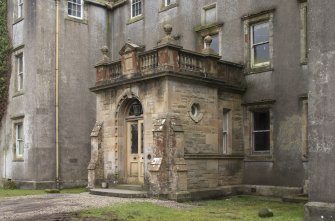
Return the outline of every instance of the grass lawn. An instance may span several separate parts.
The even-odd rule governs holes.
[[[44,191],[46,190],[32,190],[14,189],[0,189],[0,198],[3,197],[11,197],[18,196],[35,195],[39,195],[48,194]],[[85,192],[87,190],[84,188],[76,188],[74,189],[65,189],[61,190],[61,193],[73,193],[73,194]]]
[[[132,203],[116,205],[111,207],[89,210],[80,212],[78,215],[82,217],[98,218],[97,220],[120,220],[157,221],[173,220],[184,221],[232,221],[236,220],[249,221],[265,220],[274,221],[303,221],[303,204],[285,203],[264,198],[248,196],[237,196],[218,200],[213,200],[188,203],[189,204],[195,206],[190,208],[168,208],[152,204],[153,203]],[[268,218],[258,218],[258,211],[262,208],[269,208],[274,212],[274,217]]]

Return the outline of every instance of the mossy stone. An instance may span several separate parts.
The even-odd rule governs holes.
[[[262,218],[273,217],[273,213],[271,209],[265,208],[263,208],[259,210],[258,215],[258,216]]]

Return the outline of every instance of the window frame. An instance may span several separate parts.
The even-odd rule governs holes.
[[[23,14],[24,0],[17,0],[17,19],[23,18]]]
[[[202,51],[205,47],[205,45],[204,38],[208,35],[212,36],[214,35],[218,35],[219,51],[218,55],[221,56],[222,56],[223,44],[223,33],[222,35],[223,29],[223,24],[216,24],[216,25],[209,27],[203,26],[206,28],[201,28],[198,30],[196,30],[197,36],[197,51],[202,52]]]
[[[143,15],[143,4],[142,0],[131,0],[130,3],[130,9],[131,19],[133,19],[139,17]],[[140,8],[140,14],[134,15],[133,17],[133,5],[136,5],[134,4],[139,4]],[[133,2],[136,1],[135,3]]]
[[[19,121],[21,122],[17,122],[14,124],[15,132],[15,154],[16,158],[23,158],[24,154],[24,130],[23,121]],[[22,137],[19,137],[20,131],[19,132],[19,127],[21,127],[22,133]],[[22,143],[22,148],[21,146]]]
[[[222,153],[225,154],[229,154],[231,153],[232,145],[232,113],[231,109],[223,109],[222,128]]]
[[[25,150],[25,136],[24,127],[25,129],[24,122],[24,114],[20,114],[12,116],[11,115],[12,125],[12,132],[11,130],[12,138],[12,146],[13,162],[21,162],[24,160]],[[20,125],[21,127],[21,137],[20,134]]]
[[[73,0],[67,0],[67,15],[72,18],[79,19],[83,19],[84,9],[84,0],[80,0],[80,4],[73,2]],[[78,16],[73,15],[69,14],[69,4],[76,5],[80,5],[80,15],[81,15],[80,17]]]
[[[308,2],[306,1],[300,3],[300,52],[301,56],[300,61],[301,59],[301,64],[307,64],[308,60],[308,33],[307,26],[308,6]]]
[[[256,68],[265,67],[270,65],[270,33],[269,33],[269,37],[267,41],[265,41],[258,43],[254,43],[254,28],[256,25],[267,24],[268,24],[269,28],[270,29],[270,26],[269,21],[265,20],[266,21],[261,21],[256,23],[250,24],[249,29],[250,27],[250,52],[251,64],[251,68]],[[256,47],[262,45],[266,45],[264,44],[268,44],[269,52],[269,56],[268,61],[263,62],[255,64],[255,49]],[[269,29],[269,32],[271,31]]]
[[[273,40],[274,38],[273,33],[274,27],[273,22],[275,9],[268,9],[270,10],[263,11],[255,14],[249,15],[244,16],[241,18],[243,22],[244,36],[244,51],[245,73],[247,74],[251,74],[264,72],[273,70]],[[254,63],[254,58],[252,58],[252,49],[251,45],[252,41],[252,35],[251,26],[262,23],[267,22],[269,23],[269,61],[261,65],[259,64],[255,66]]]
[[[171,0],[164,0],[164,6],[166,7],[171,5],[172,4],[173,4]]]
[[[309,154],[308,145],[308,130],[309,132],[308,123],[308,97],[307,95],[300,98],[301,112],[301,136],[302,140],[301,141],[302,145],[301,150],[302,156],[302,160],[304,160],[308,159]]]
[[[259,110],[255,110],[251,111],[251,125],[250,129],[251,133],[251,149],[253,154],[264,154],[270,153],[271,147],[271,113],[269,109],[261,109]],[[255,120],[254,122],[255,115],[253,114],[258,113],[266,113],[264,112],[268,112],[269,118],[269,122],[268,128],[270,129],[262,130],[256,130],[254,129],[255,125]],[[267,150],[256,150],[255,141],[255,133],[268,133],[269,142],[269,146]]]
[[[20,92],[23,91],[24,81],[24,56],[23,52],[21,52],[15,55],[16,71],[16,92]]]
[[[202,6],[201,21],[202,25],[206,25],[213,24],[217,23],[218,17],[217,3],[215,2],[216,3],[212,3],[203,7]],[[214,7],[215,13],[215,21],[213,22],[209,22],[211,23],[206,22],[206,11],[209,10],[213,9]]]
[[[216,53],[221,56],[221,46],[222,48],[221,43],[221,39],[220,35],[221,37],[221,32],[217,32],[217,33],[210,34],[208,35],[212,37],[213,40],[213,36],[217,36],[218,42],[218,51],[216,51],[212,46],[211,49],[213,49],[215,52]],[[206,48],[206,44],[204,40],[204,39],[206,36],[202,38],[203,40],[203,48]],[[213,43],[213,42],[212,40],[211,47]]]

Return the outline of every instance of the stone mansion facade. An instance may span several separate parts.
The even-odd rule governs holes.
[[[8,25],[12,43],[12,66],[7,111],[0,124],[0,177],[13,180],[22,188],[67,187],[85,185],[92,189],[106,182],[111,186],[118,184],[139,184],[152,195],[161,195],[174,200],[192,199],[239,193],[281,196],[285,194],[309,193],[310,202],[306,207],[306,220],[312,220],[320,214],[334,214],[324,203],[334,203],[335,197],[331,190],[335,180],[328,177],[326,171],[333,173],[335,167],[332,161],[333,145],[332,89],[328,86],[332,81],[334,41],[332,27],[332,1],[302,0],[283,1],[279,0],[258,1],[254,0],[117,0],[14,0],[8,2]]]

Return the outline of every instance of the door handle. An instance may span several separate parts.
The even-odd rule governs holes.
[[[133,156],[133,160],[136,160],[138,158],[134,157]]]

